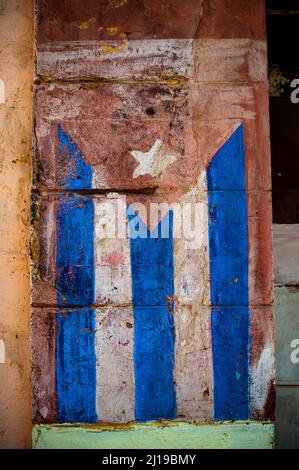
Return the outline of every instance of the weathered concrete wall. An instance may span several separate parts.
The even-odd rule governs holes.
[[[273,357],[271,203],[267,68],[263,1],[194,0],[180,1],[62,1],[38,1],[37,36],[37,84],[35,90],[35,191],[36,213],[33,244],[34,278],[32,332],[34,367],[34,420],[38,423],[65,422],[127,422],[132,420],[177,419],[208,421],[273,418]],[[198,219],[195,244],[186,237],[177,238],[173,233],[165,240],[159,233],[152,239],[134,239],[130,223],[130,237],[111,238],[107,232],[115,206],[120,208],[115,221],[136,219],[136,212],[126,213],[126,205],[139,211],[137,225],[148,234],[146,224],[153,231],[159,220],[165,220],[169,206],[154,224],[147,221],[150,205],[163,202],[170,204],[197,203]]]
[[[32,0],[0,0],[0,78],[3,82],[0,104],[0,152],[1,156],[0,173],[0,309],[0,339],[4,353],[1,358],[0,369],[0,448],[31,447],[31,376],[29,339],[30,335],[30,285],[29,262],[29,208],[31,176],[32,108],[33,67],[33,39],[34,9]]]

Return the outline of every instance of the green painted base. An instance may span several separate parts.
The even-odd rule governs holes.
[[[37,449],[165,449],[269,449],[273,447],[273,423],[245,422],[206,424],[175,422],[164,422],[162,423],[153,423],[126,425],[34,425],[33,430],[33,447]]]

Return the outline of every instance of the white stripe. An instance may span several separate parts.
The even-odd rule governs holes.
[[[270,342],[266,343],[262,351],[259,359],[256,364],[252,365],[251,384],[251,397],[252,395],[251,405],[254,415],[254,417],[258,416],[258,417],[262,416],[265,412],[265,407],[269,394],[270,388],[274,378],[274,366],[273,341],[268,341]]]
[[[130,242],[128,238],[110,238],[118,233],[113,233],[113,226],[117,231],[117,223],[122,221],[119,218],[126,218],[126,205],[123,197],[112,193],[105,197],[94,197],[95,241],[95,301],[97,305],[105,304],[105,307],[96,309],[96,327],[95,342],[97,363],[96,368],[96,403],[99,420],[104,422],[119,423],[134,420],[134,374],[133,353],[134,331],[132,300],[130,254]]]
[[[178,418],[191,419],[196,419],[200,421],[211,421],[213,417],[213,375],[212,352],[210,317],[210,284],[208,240],[208,211],[206,181],[206,175],[204,171],[199,178],[198,186],[184,196],[180,203],[190,202],[195,203],[200,203],[200,216],[199,227],[196,227],[199,232],[198,243],[193,247],[191,242],[182,238],[174,240],[175,292],[178,304],[175,313],[175,330],[176,334],[175,355],[175,376]]]
[[[132,308],[109,307],[96,310],[96,331],[95,336],[96,358],[96,381],[97,385],[96,390],[96,404],[98,417],[100,421],[111,423],[119,423],[128,422],[134,420],[134,384],[133,351],[134,334],[133,313]]]

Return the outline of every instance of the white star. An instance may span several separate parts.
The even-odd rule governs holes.
[[[136,150],[129,152],[135,157],[139,164],[133,173],[133,178],[137,178],[139,176],[147,174],[157,178],[162,176],[167,166],[168,166],[174,162],[176,158],[174,155],[166,154],[163,153],[163,143],[161,140],[157,139],[149,151],[144,153]]]

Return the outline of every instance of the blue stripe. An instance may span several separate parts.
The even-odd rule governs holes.
[[[134,359],[135,381],[135,416],[137,421],[146,421],[160,419],[173,419],[176,415],[176,401],[173,376],[174,362],[174,331],[173,308],[174,280],[173,249],[173,216],[172,211],[161,221],[154,233],[150,233],[136,213],[128,207],[128,216],[131,236],[130,241],[132,280],[132,291],[134,315]],[[147,238],[132,237],[134,227],[139,229]],[[169,220],[169,236],[165,238],[163,234],[165,225]]]
[[[249,332],[249,311],[248,307],[216,307],[212,311],[212,320],[211,324],[212,328],[213,356],[214,386],[214,415],[216,420],[248,420],[249,408],[248,366],[250,341]]]
[[[58,200],[56,216],[57,226],[57,243],[56,266],[56,286],[58,294],[58,305],[68,305],[85,306],[94,303],[94,220],[93,201],[90,199],[72,195],[60,195]]]
[[[212,319],[213,368],[214,372],[214,414],[216,420],[226,420],[247,419],[249,410],[249,361],[250,339],[249,334],[250,320],[248,294],[248,248],[247,215],[243,126],[240,126],[231,137],[216,154],[207,171],[209,218],[209,242],[211,289]]]
[[[246,191],[246,183],[244,151],[244,140],[243,125],[240,125],[237,129],[215,155],[209,166],[207,175],[208,179],[208,189],[211,191],[231,191],[233,190]]]
[[[94,309],[88,308],[82,309],[65,313],[61,310],[56,316],[57,337],[56,344],[56,364],[57,372],[56,376],[57,386],[57,416],[58,422],[93,422],[97,421],[97,417],[95,408],[96,374],[95,339],[95,314]]]
[[[209,238],[210,260],[211,286],[211,301],[212,305],[241,306],[248,305],[248,251],[247,228],[247,215],[246,192],[234,191],[223,191],[209,192],[208,196],[209,212]]]
[[[93,202],[90,198],[71,195],[60,194],[57,205],[56,219],[57,223],[56,283],[58,305],[62,307],[66,306],[80,306],[84,308],[65,313],[65,309],[61,308],[56,317],[57,336],[56,347],[57,414],[58,422],[93,422],[97,420],[96,409],[96,378],[95,333],[95,311],[91,306],[94,302],[94,217]],[[60,149],[66,152],[65,156],[72,171],[68,179],[63,182],[63,187],[69,189],[90,189],[92,182],[92,171],[84,161],[82,156],[70,138],[58,126],[58,135],[60,143]]]
[[[59,187],[65,189],[79,190],[90,189],[92,188],[92,168],[86,163],[84,158],[78,147],[64,131],[60,125],[58,125],[57,130],[59,145],[59,151],[58,155],[59,163],[58,167],[59,169],[59,174],[57,175]]]

